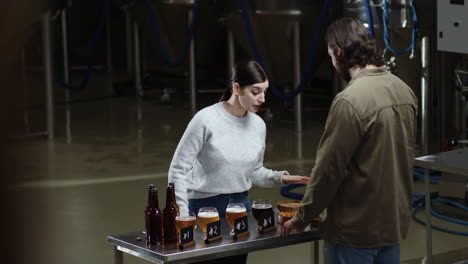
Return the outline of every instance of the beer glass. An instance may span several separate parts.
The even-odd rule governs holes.
[[[272,211],[273,211],[273,208],[270,200],[262,199],[256,199],[258,200],[254,200],[251,207],[252,209],[252,213],[254,217],[257,221],[257,229],[261,227],[262,225],[261,219],[261,215],[267,212]]]
[[[244,204],[242,203],[229,203],[226,209],[226,219],[231,228],[231,232],[230,233],[231,235],[235,235],[235,229],[234,222],[235,224],[235,219],[245,216],[247,216],[247,211]]]
[[[180,230],[189,226],[193,226],[193,230],[194,232],[197,226],[196,217],[193,211],[188,211],[188,213],[182,214],[177,215],[175,219],[175,224],[178,236],[178,242],[181,243],[181,239],[182,239],[180,235]]]
[[[203,207],[199,209],[197,220],[198,224],[198,225],[201,229],[203,233],[203,239],[207,239],[207,226],[208,224],[219,220],[219,215],[217,209],[214,207]]]

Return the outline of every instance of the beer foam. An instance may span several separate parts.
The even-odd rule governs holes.
[[[196,220],[196,217],[194,216],[184,216],[180,217],[176,217],[176,220],[181,221],[191,221]]]
[[[204,218],[208,218],[217,217],[219,216],[217,212],[200,212],[198,215],[198,217]]]
[[[227,208],[226,211],[226,212],[235,213],[241,213],[246,211],[246,208],[238,207],[229,207],[231,208]]]
[[[253,203],[252,208],[259,209],[267,209],[272,208],[272,205],[270,204],[254,204]]]

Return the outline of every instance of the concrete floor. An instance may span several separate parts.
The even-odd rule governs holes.
[[[74,104],[69,108],[70,118],[68,128],[65,118],[66,107],[57,107],[56,140],[51,142],[41,138],[27,138],[15,151],[23,160],[18,171],[26,171],[16,176],[16,184],[10,188],[16,198],[15,204],[24,204],[28,210],[16,210],[11,219],[27,219],[16,229],[12,243],[32,245],[18,255],[19,261],[54,264],[113,263],[113,247],[105,241],[107,235],[144,229],[143,212],[146,200],[146,187],[150,182],[161,188],[167,184],[167,172],[174,150],[190,118],[188,107],[161,105],[152,100],[139,101],[133,98],[126,97]],[[304,113],[305,129],[301,138],[294,131],[293,121],[273,121],[268,123],[267,148],[264,166],[274,169],[287,169],[290,173],[308,175],[313,165],[317,146],[323,127],[326,113]],[[267,250],[249,254],[248,263],[281,263],[296,264],[311,263],[311,243]],[[468,238],[439,232],[433,231],[435,263],[450,263],[468,258]],[[408,237],[401,245],[401,259],[403,263],[421,263],[421,259],[425,254],[425,228],[412,221]],[[275,202],[286,199],[280,195],[279,188],[266,189],[252,188],[251,198],[268,198]],[[148,263],[125,254],[125,263]],[[466,227],[454,227],[442,222],[441,226],[467,231]],[[302,154],[298,150],[298,141],[302,141]],[[414,187],[421,193],[420,183]],[[164,203],[163,194],[159,204]]]

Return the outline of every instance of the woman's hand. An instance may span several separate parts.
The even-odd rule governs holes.
[[[282,175],[282,180],[284,184],[303,184],[307,185],[309,181],[309,177],[296,175],[289,175],[286,174]]]

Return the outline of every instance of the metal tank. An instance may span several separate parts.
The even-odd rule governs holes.
[[[165,91],[161,98],[170,98],[167,93],[174,94],[173,98],[184,98],[188,95],[189,107],[193,115],[202,106],[197,98],[201,91],[211,91],[215,86],[219,89],[224,86],[224,82],[218,80],[225,80],[224,69],[220,70],[219,64],[224,64],[224,60],[219,63],[219,58],[224,58],[224,47],[219,44],[224,42],[224,31],[217,21],[218,14],[213,1],[199,1],[198,13],[194,10],[197,0],[165,0],[159,1],[151,0],[152,9],[159,31],[162,44],[167,51],[168,56],[173,60],[181,57],[184,52],[186,43],[189,36],[189,25],[192,21],[192,16],[197,15],[197,19],[194,28],[194,36],[186,60],[176,65],[169,65],[161,54],[160,46],[156,39],[154,29],[148,11],[148,7],[145,1],[134,1],[129,9],[130,16],[138,27],[139,39],[137,43],[140,47],[141,60],[135,59],[135,65],[141,65],[139,76],[145,77],[140,81],[145,83],[145,87],[141,89],[143,93],[160,92]],[[186,100],[177,100],[185,105]],[[222,91],[216,91],[220,96]]]
[[[310,45],[314,31],[316,22],[322,6],[322,1],[294,0],[296,1],[266,0],[256,0],[254,1],[245,1],[247,5],[250,20],[259,52],[262,57],[270,78],[280,87],[289,87],[289,93],[293,88],[293,54],[294,46],[293,48],[294,27],[296,23],[300,23],[300,50],[301,58],[305,58],[308,54]],[[224,0],[222,1],[217,1],[217,6],[220,11],[221,20],[225,23],[227,31],[232,33],[236,47],[240,48],[236,55],[236,60],[240,57],[246,57],[255,58],[255,55],[250,44],[245,24],[241,12],[240,0]]]
[[[230,69],[236,60],[243,58],[255,58],[260,55],[269,79],[282,94],[290,94],[299,87],[301,79],[311,77],[312,73],[308,72],[306,76],[302,76],[311,45],[319,15],[324,1],[317,1],[297,0],[293,1],[267,0],[243,1],[233,0],[231,1],[217,1],[217,5],[220,12],[221,20],[226,26],[228,58],[226,68]],[[297,133],[302,131],[303,96],[305,90],[286,102],[293,102],[295,126]],[[324,79],[329,79],[329,70],[316,70],[327,54],[324,45],[316,45],[320,47],[314,51],[316,55],[313,68],[316,72],[325,75]],[[253,37],[255,38],[257,50],[259,54],[255,54],[248,32],[245,19],[242,13],[241,2],[245,3]],[[325,100],[323,95],[319,100],[314,96],[315,102],[329,101],[328,91],[330,87],[325,87]],[[325,64],[325,68],[330,68],[329,64]]]

